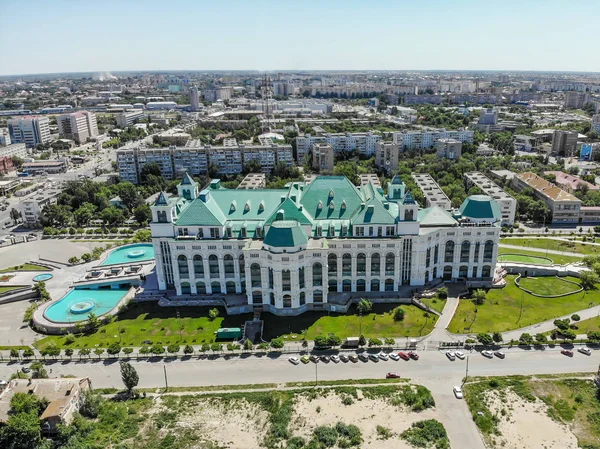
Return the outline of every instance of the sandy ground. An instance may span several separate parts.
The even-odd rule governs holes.
[[[326,396],[321,396],[311,401],[305,397],[297,397],[294,414],[290,428],[294,436],[303,436],[307,441],[311,438],[313,429],[322,425],[334,425],[340,421],[346,424],[354,424],[360,428],[364,442],[360,447],[364,449],[414,449],[398,436],[414,422],[426,419],[440,419],[435,409],[429,409],[419,413],[413,413],[398,407],[393,406],[380,399],[375,400],[369,399],[356,400],[352,405],[343,405],[341,396],[331,393]],[[394,434],[391,438],[384,440],[379,439],[376,430],[377,424],[390,429]],[[321,412],[316,412],[319,407]]]
[[[576,437],[566,425],[556,422],[547,415],[547,407],[539,398],[534,402],[529,402],[521,398],[510,390],[506,390],[506,397],[501,399],[497,392],[493,392],[487,397],[487,402],[492,413],[497,413],[500,419],[499,426],[501,437],[494,437],[493,447],[505,449],[577,449],[578,445]],[[501,412],[505,408],[507,416],[502,416]]]

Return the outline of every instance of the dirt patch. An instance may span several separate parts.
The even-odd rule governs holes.
[[[557,422],[548,416],[548,406],[538,398],[531,402],[527,401],[516,394],[512,390],[508,389],[501,394],[495,391],[486,394],[486,401],[491,412],[499,417],[498,430],[502,432],[500,436],[491,436],[490,441],[493,448],[512,449],[521,449],[525,448],[532,449],[578,449],[577,439],[568,426]]]
[[[297,396],[294,408],[294,413],[291,421],[290,428],[292,435],[302,437],[309,441],[316,426],[333,425],[340,421],[346,424],[354,424],[360,428],[364,442],[360,447],[364,449],[413,449],[410,445],[401,439],[399,435],[405,430],[409,428],[413,422],[426,419],[440,419],[436,409],[429,409],[419,413],[411,412],[402,407],[393,406],[383,399],[366,399],[356,400],[350,405],[344,405],[342,396],[332,393],[311,400],[304,396]],[[393,434],[389,439],[380,439],[377,430],[378,425],[389,429]]]

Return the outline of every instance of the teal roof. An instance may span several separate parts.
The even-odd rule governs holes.
[[[209,204],[205,203],[199,198],[197,198],[189,205],[177,219],[175,224],[178,226],[220,226],[224,224],[224,221],[221,214],[217,213],[215,214]]]
[[[418,215],[419,224],[422,226],[452,226],[457,225],[457,221],[452,217],[450,213],[436,206],[428,208],[419,210]]]
[[[293,220],[284,220],[282,221],[276,221],[272,223],[265,237],[264,242],[265,245],[276,247],[295,247],[301,245],[307,244],[308,238],[297,221]]]
[[[413,205],[416,204],[416,203],[412,194],[410,191],[407,191],[405,195],[403,200],[403,204],[409,204]]]
[[[497,204],[490,196],[484,195],[472,195],[465,199],[459,209],[459,211],[463,218],[482,219],[486,219],[501,220],[501,213]]]
[[[156,206],[167,206],[169,203],[165,193],[161,191],[154,204]]]
[[[398,174],[396,174],[392,179],[391,183],[395,185],[399,185],[403,184],[403,182]]]
[[[349,219],[360,206],[363,200],[358,190],[347,178],[340,176],[319,176],[307,187],[300,200],[306,214],[316,220]],[[333,197],[329,195],[333,192]]]
[[[186,172],[183,177],[181,184],[182,185],[194,185],[195,183],[195,182],[191,177],[188,172]]]
[[[387,224],[392,225],[396,223],[396,217],[391,214],[389,210],[385,208],[384,204],[376,199],[373,199],[364,205],[366,206],[354,216],[351,221],[353,225],[358,224]]]
[[[288,198],[276,208],[274,213],[267,219],[265,224],[270,224],[274,222],[277,218],[279,211],[283,211],[283,220],[295,220],[304,225],[309,225],[313,222],[305,215],[302,207],[295,204],[291,199]]]

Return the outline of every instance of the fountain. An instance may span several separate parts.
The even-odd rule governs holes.
[[[71,313],[76,314],[81,314],[89,312],[95,307],[95,303],[91,300],[86,300],[88,301],[78,301],[71,305],[69,309]]]
[[[32,280],[35,282],[45,281],[49,280],[53,278],[53,275],[49,273],[43,273],[45,274],[40,274],[35,276]]]
[[[128,252],[127,255],[128,258],[137,258],[141,257],[146,254],[146,250],[140,249],[138,250],[133,250]]]

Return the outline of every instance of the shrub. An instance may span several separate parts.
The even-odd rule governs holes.
[[[490,345],[493,343],[493,339],[491,335],[486,333],[481,333],[477,335],[477,340],[483,345]]]
[[[69,333],[68,333],[65,338],[65,344],[71,344],[75,342],[75,336],[73,334]]]
[[[390,439],[393,435],[393,434],[389,428],[378,425],[377,424],[376,428],[378,439],[385,440]]]
[[[576,321],[580,321],[580,316],[578,314],[574,314],[571,316],[571,320]]]
[[[270,343],[270,346],[275,349],[280,349],[284,347],[284,343],[283,339],[279,338],[274,338],[276,339],[272,339]]]
[[[111,355],[116,355],[120,353],[121,351],[121,347],[119,343],[118,342],[114,342],[110,344],[107,350],[107,353]]]
[[[168,344],[167,351],[170,353],[174,354],[180,351],[180,346],[177,344],[170,344],[169,346]]]
[[[151,351],[153,354],[158,355],[163,354],[165,351],[164,347],[161,345],[156,344],[152,346]]]
[[[440,299],[446,299],[448,296],[448,291],[446,287],[442,287],[437,290],[437,294]]]
[[[519,344],[528,345],[532,345],[534,341],[532,336],[528,333],[522,333],[519,339]]]
[[[553,324],[559,329],[562,330],[566,330],[568,329],[570,324],[570,320],[567,318],[565,319],[560,319],[554,320]]]
[[[193,347],[192,346],[188,344],[189,345],[185,345],[183,352],[188,355],[193,353],[194,351]]]
[[[209,318],[211,321],[215,319],[219,316],[219,312],[218,309],[214,308],[209,310]]]
[[[400,436],[412,445],[418,447],[429,447],[435,444],[436,448],[448,448],[448,438],[447,433],[443,425],[438,421],[434,419],[430,419],[413,423],[410,428],[405,431]]]
[[[405,316],[405,312],[403,308],[399,306],[395,308],[392,311],[393,320],[396,321],[403,321]]]
[[[378,346],[382,346],[383,344],[383,343],[380,339],[376,338],[370,338],[368,344],[369,347]]]
[[[326,447],[331,447],[335,446],[336,442],[337,442],[338,434],[337,430],[333,427],[324,426],[320,426],[314,429],[313,433],[315,440],[321,444]]]

